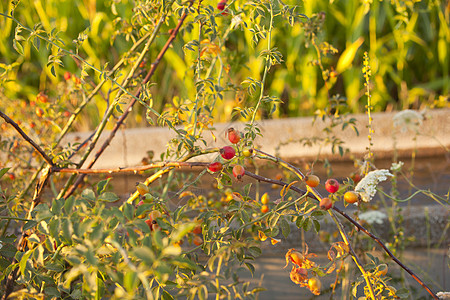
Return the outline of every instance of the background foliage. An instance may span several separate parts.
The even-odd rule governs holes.
[[[338,1],[286,1],[290,5],[298,5],[295,11],[309,17],[311,21],[301,17],[290,27],[279,15],[274,17],[273,43],[282,54],[283,63],[268,74],[265,87],[269,94],[280,98],[283,102],[273,117],[312,115],[318,109],[324,109],[328,103],[340,103],[342,111],[361,112],[365,110],[364,89],[361,73],[363,52],[368,51],[374,76],[373,81],[377,88],[372,93],[374,110],[379,111],[444,105],[450,89],[448,49],[450,45],[449,8],[445,1],[372,1],[342,0]],[[111,1],[99,2],[91,0],[43,1],[23,0],[14,13],[21,23],[31,28],[38,24],[47,32],[55,31],[68,49],[74,49],[73,40],[80,36],[83,42],[78,50],[79,54],[98,69],[119,59],[143,33],[156,21],[148,18],[158,6],[158,1]],[[225,89],[223,101],[218,102],[212,117],[217,121],[229,121],[232,108],[238,106],[243,107],[255,100],[240,93],[241,83],[249,77],[257,78],[264,71],[263,57],[258,54],[267,46],[253,41],[251,14],[251,2],[231,1],[229,5],[230,15],[214,17],[210,31],[202,37],[203,45],[213,51],[203,57],[218,55],[224,74],[221,84]],[[57,50],[41,45],[38,53],[31,43],[23,43],[23,57],[14,50],[15,24],[11,19],[1,18],[0,67],[5,70],[1,78],[16,80],[2,86],[2,101],[33,101],[38,91],[46,91],[52,95],[60,94],[56,89],[65,71],[81,76],[81,66],[69,57],[62,58],[63,66],[56,66],[56,77],[52,76],[46,59]],[[182,32],[166,55],[153,80],[159,84],[152,88],[155,108],[160,114],[172,104],[176,106],[195,97],[192,80],[195,70],[196,51],[189,51],[189,42],[197,38],[198,30],[189,25]],[[87,129],[95,125],[106,103],[98,97],[89,110],[90,118],[84,120],[82,128]],[[162,35],[157,41],[161,46],[168,29],[176,22],[169,16],[161,30]],[[132,126],[146,126],[142,113],[131,121]],[[7,13],[12,7],[9,0],[0,3],[0,11]],[[266,107],[258,117],[267,119],[270,109]],[[155,46],[147,56],[150,61],[158,52]],[[215,1],[203,1],[202,5],[215,7]],[[267,21],[256,17],[256,23],[263,27]],[[95,75],[89,80],[98,81]]]

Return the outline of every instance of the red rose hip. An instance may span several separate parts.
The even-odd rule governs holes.
[[[269,211],[269,207],[266,205],[262,205],[261,210],[262,213],[267,213]]]
[[[217,5],[217,9],[221,11],[224,10],[227,1],[221,0]]]
[[[229,128],[227,132],[228,138],[231,143],[236,144],[240,141],[241,137],[239,132],[233,128]]]
[[[339,182],[335,179],[328,179],[325,184],[325,186],[326,190],[330,193],[335,193],[339,188]]]
[[[235,152],[236,153],[234,148],[230,146],[226,146],[220,149],[220,153],[223,158],[227,160],[231,159],[235,156]]]
[[[64,74],[64,79],[67,81],[71,79],[71,77],[72,77],[70,72],[66,71]]]
[[[223,166],[222,163],[218,162],[214,162],[210,164],[209,163],[208,169],[209,171],[214,173],[219,171],[222,170]]]
[[[197,225],[193,230],[193,233],[196,234],[201,234],[202,232],[202,227],[201,225]]]
[[[319,205],[322,210],[326,210],[330,209],[333,205],[333,204],[331,199],[326,197],[327,198],[322,198]]]

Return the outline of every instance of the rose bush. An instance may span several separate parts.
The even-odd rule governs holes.
[[[286,255],[286,265],[293,264],[289,279],[317,295],[323,292],[322,276],[342,276],[344,261],[352,260],[360,276],[352,279],[354,296],[358,292],[370,299],[407,297],[407,291],[388,286],[389,273],[385,263],[370,255],[370,262],[363,263],[352,247],[351,240],[337,215],[341,216],[376,243],[404,269],[408,270],[377,237],[356,220],[332,204],[338,202],[357,203],[362,211],[375,194],[378,182],[396,178],[389,170],[377,170],[371,155],[357,174],[363,177],[357,185],[350,177],[340,185],[326,183],[331,196],[323,197],[319,194],[320,178],[261,150],[253,142],[261,133],[256,121],[271,115],[280,115],[282,91],[270,95],[268,85],[273,76],[293,63],[291,54],[274,46],[284,31],[302,31],[302,39],[316,57],[308,56],[309,64],[319,75],[322,95],[317,116],[331,119],[331,127],[356,127],[354,121],[341,113],[351,110],[339,95],[330,95],[340,73],[349,68],[363,40],[359,39],[344,51],[333,67],[332,55],[337,50],[321,36],[326,15],[279,1],[186,1],[113,1],[106,4],[111,14],[96,14],[91,2],[82,12],[90,16],[91,29],[67,28],[68,19],[47,19],[41,1],[34,2],[43,23],[30,24],[24,5],[13,0],[7,10],[2,6],[1,21],[16,31],[10,42],[18,54],[8,54],[1,77],[2,157],[0,177],[9,181],[0,190],[0,273],[2,298],[89,299],[156,299],[225,297],[255,298],[263,289],[240,280],[237,271],[243,265],[252,275],[255,270],[253,262],[262,253],[261,242],[268,240],[275,245],[289,236],[292,223],[300,230],[314,229],[319,235],[322,218],[330,218],[335,224],[341,240],[330,242],[326,265],[318,265],[314,251],[290,249]],[[150,152],[141,166],[104,170],[92,168],[119,129],[126,124],[131,115],[135,124],[144,119],[151,126],[166,126],[177,134],[168,142],[167,151],[157,158]],[[231,128],[226,132],[230,144],[220,148],[210,148],[204,138],[213,128],[218,115],[244,120],[246,126],[240,131]],[[126,198],[113,193],[112,176],[132,173],[146,176]],[[252,183],[239,188],[237,183],[244,179],[281,186],[280,198],[272,202],[266,193],[261,198]],[[285,169],[288,177],[265,178],[253,171],[258,160]],[[93,134],[86,140],[64,146],[59,143],[71,129],[93,128]],[[197,194],[191,190],[209,171],[215,180],[214,192],[207,195]],[[21,80],[21,74],[37,70],[42,75],[31,74],[30,80],[39,82],[39,92],[33,94]],[[345,150],[339,139],[331,138],[324,142],[343,155]],[[176,171],[181,167],[201,170],[196,178]],[[434,292],[415,274],[416,280],[435,298]],[[364,66],[369,99],[369,65]],[[53,25],[65,26],[66,32],[49,29]],[[98,144],[101,135],[108,136],[103,145]],[[163,100],[158,93],[171,90]],[[88,178],[99,174],[103,177],[96,181]]]

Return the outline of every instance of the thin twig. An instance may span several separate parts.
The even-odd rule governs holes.
[[[157,168],[170,167],[178,168],[185,167],[204,167],[208,166],[211,162],[192,162],[175,161],[171,162],[164,162],[154,163],[142,166],[133,167],[117,168],[95,169],[86,169],[64,168],[60,168],[56,167],[51,170],[54,172],[64,173],[85,174],[102,174],[125,173],[135,173],[142,172],[148,170]]]
[[[148,186],[151,183],[166,173],[167,173],[175,167],[171,166],[166,166],[145,180],[144,184]],[[191,153],[187,155],[180,160],[180,162],[185,162],[191,158],[205,154],[217,152],[220,149],[216,148],[211,148],[213,149],[208,149],[193,153]],[[138,191],[136,191],[127,199],[127,203],[131,203],[136,199],[140,196],[139,195]],[[186,167],[186,165],[193,166],[193,164],[198,164],[198,166],[204,166],[210,163],[198,163],[190,162],[185,164]]]
[[[11,119],[11,118],[1,111],[0,112],[0,116],[8,123],[13,126],[16,130],[28,143],[32,145],[35,150],[40,154],[47,163],[53,167],[55,166],[55,165],[50,157],[44,152],[42,148],[38,145],[22,130],[18,124]]]

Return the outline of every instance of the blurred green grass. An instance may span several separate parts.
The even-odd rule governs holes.
[[[271,44],[282,53],[284,62],[272,69],[268,75],[265,88],[268,94],[280,97],[283,102],[272,118],[314,115],[317,110],[326,108],[334,95],[340,95],[342,112],[359,113],[365,111],[364,81],[361,69],[364,51],[368,51],[372,68],[371,89],[374,111],[447,106],[450,87],[448,50],[450,45],[450,5],[444,1],[396,1],[344,0],[320,1],[285,1],[286,5],[299,5],[298,11],[310,17],[321,12],[325,14],[324,22],[315,37],[319,47],[323,47],[327,42],[339,52],[321,57],[321,62],[325,70],[338,72],[336,77],[328,80],[326,85],[321,70],[317,64],[317,51],[305,35],[305,25],[298,22],[291,27],[277,15]],[[151,10],[153,5],[157,6],[159,1],[135,1],[55,0],[21,0],[15,11],[15,17],[26,26],[32,28],[39,22],[47,33],[56,28],[67,49],[75,50],[73,42],[83,31],[88,37],[82,44],[79,54],[99,69],[109,62],[110,66],[119,60],[133,44],[133,40],[141,36],[144,29],[152,21],[139,19],[135,8],[139,6]],[[57,98],[58,92],[54,91],[66,71],[80,75],[81,69],[73,59],[67,56],[63,58],[64,67],[57,67],[57,77],[52,76],[46,62],[51,52],[42,41],[38,53],[31,43],[24,43],[24,56],[19,55],[13,46],[16,24],[11,20],[0,15],[0,81],[1,107],[7,106],[7,100],[33,101],[39,91],[46,91]],[[253,97],[243,96],[236,91],[247,77],[259,78],[263,70],[263,59],[258,53],[268,46],[263,42],[254,44],[248,28],[241,27],[231,31],[221,50],[220,55],[226,69],[223,86],[232,85],[233,89],[226,90],[223,101],[218,103],[213,114],[216,121],[230,121],[232,107],[243,105],[252,105]],[[195,98],[194,74],[195,54],[184,51],[183,46],[198,37],[198,30],[182,30],[172,47],[166,54],[153,79],[156,84],[153,88],[155,108],[161,112],[176,99]],[[246,1],[229,1],[231,15],[217,17],[217,39],[209,41],[219,45],[219,38],[229,27],[234,15],[241,12],[240,17],[247,22],[248,5]],[[148,56],[150,63],[167,39],[169,29],[175,27],[177,15],[173,14],[167,20],[157,40],[157,46],[152,48]],[[95,102],[88,107],[90,117],[86,127],[93,127],[99,119],[106,104],[103,98],[97,97]],[[146,126],[143,109],[138,110],[136,117],[130,122],[130,126]],[[9,13],[11,2],[1,1],[0,12]],[[216,6],[216,1],[203,1],[202,5]],[[91,76],[93,82],[99,82],[98,76]],[[106,93],[110,86],[105,86],[102,90]],[[269,117],[263,113],[259,118]]]

